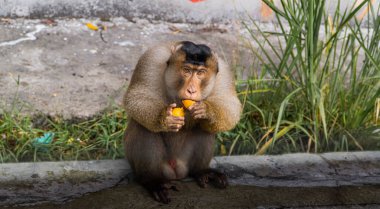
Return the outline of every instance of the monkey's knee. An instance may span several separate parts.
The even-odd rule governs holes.
[[[183,161],[179,159],[172,159],[167,162],[163,163],[162,167],[163,169],[163,174],[167,179],[172,180],[178,179],[182,179],[186,177],[188,173],[188,169],[186,163]]]
[[[179,159],[177,159],[176,169],[177,179],[182,179],[186,177],[188,173],[188,169],[187,164],[183,161]]]
[[[173,168],[168,164],[170,163],[163,163],[162,168],[162,172],[164,177],[169,180],[173,180],[176,179],[176,173]]]

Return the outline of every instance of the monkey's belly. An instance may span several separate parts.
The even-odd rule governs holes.
[[[130,120],[125,135],[125,146],[126,156],[137,177],[144,179],[155,178],[176,179],[184,178],[189,174],[203,169],[207,169],[213,156],[215,135],[204,131],[199,128],[185,130],[181,130],[176,133],[154,133],[145,128],[133,120]]]
[[[196,169],[203,169],[208,168],[209,163],[213,155],[213,147],[215,136],[214,134],[211,134],[199,129],[182,131],[175,133],[165,133],[163,136],[163,140],[165,145],[167,157],[166,157],[163,168],[164,168],[163,172],[165,176],[169,179],[181,179],[186,177],[188,173]]]

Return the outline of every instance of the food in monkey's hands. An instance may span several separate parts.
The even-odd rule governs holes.
[[[182,108],[173,108],[172,111],[172,115],[178,117],[184,117],[185,115],[184,108],[180,107]]]
[[[187,100],[182,100],[182,102],[185,108],[187,108],[187,109],[195,103],[195,101],[186,99]]]

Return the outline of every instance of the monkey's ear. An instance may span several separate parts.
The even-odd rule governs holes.
[[[172,56],[182,47],[182,43],[180,42],[176,42],[178,43],[174,43],[171,47],[170,45],[170,48]],[[170,60],[173,58],[169,58],[171,59],[167,60],[166,65],[167,63],[167,67],[170,63]]]
[[[175,44],[171,46],[171,50],[172,54],[174,54],[182,47],[182,43],[180,42],[176,43]]]
[[[219,67],[218,56],[216,52],[212,51],[211,54],[212,52],[212,59],[215,64],[216,68],[216,73],[220,72],[219,71]]]

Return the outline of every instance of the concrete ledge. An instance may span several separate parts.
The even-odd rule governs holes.
[[[353,152],[347,153],[305,154],[291,154],[276,156],[242,156],[216,157],[210,165],[222,170],[228,174],[231,185],[249,185],[263,187],[329,187],[373,185],[380,185],[380,152]],[[13,163],[0,165],[0,205],[21,204],[40,202],[60,202],[76,196],[114,186],[132,172],[125,160],[104,160],[100,161],[43,162],[35,163]]]
[[[89,192],[92,192],[111,187],[123,179],[131,170],[129,166],[125,160],[103,160],[101,161],[77,161],[55,162],[21,163],[8,163],[0,165],[0,206],[4,205],[23,204],[39,202],[61,202],[66,200],[71,197],[79,196]]]
[[[278,156],[241,156],[221,157],[215,158],[216,163],[215,167],[225,170],[230,176],[230,180],[232,184],[261,186],[304,187],[325,186],[330,187],[367,185],[380,184],[380,152],[348,152],[345,153],[306,154],[304,153],[280,155]]]

